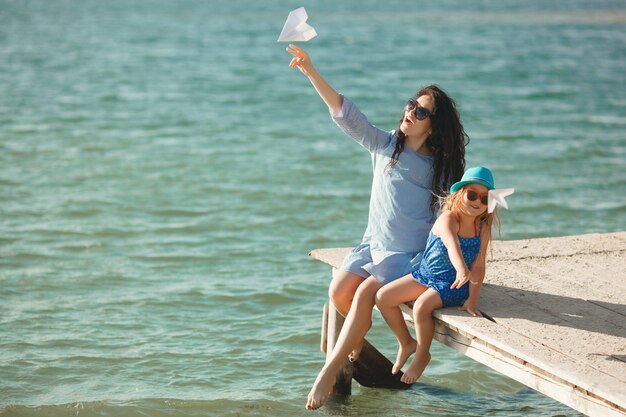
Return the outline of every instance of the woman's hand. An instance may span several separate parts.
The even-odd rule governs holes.
[[[291,68],[298,67],[302,73],[308,77],[313,74],[314,68],[311,59],[305,51],[296,45],[290,44],[286,51],[294,56],[294,57],[289,64]]]
[[[460,288],[466,283],[470,280],[470,270],[466,268],[464,269],[466,270],[458,271],[457,271],[456,275],[456,279],[451,286],[450,289],[456,289]]]
[[[478,309],[475,303],[469,301],[469,299],[465,301],[465,303],[458,309],[461,311],[466,311],[471,315],[475,317],[482,317],[482,315]]]

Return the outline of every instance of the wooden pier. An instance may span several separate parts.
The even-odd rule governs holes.
[[[565,237],[493,242],[493,259],[488,260],[487,273],[478,306],[486,318],[476,318],[452,308],[438,310],[434,313],[436,326],[435,339],[477,361],[589,416],[608,417],[626,416],[626,232]],[[331,350],[343,320],[330,304],[323,330],[322,351]],[[316,249],[309,255],[337,269],[349,248]],[[395,381],[372,382],[373,373],[382,372],[375,365],[367,366],[368,356],[359,360],[367,386],[392,386]],[[338,392],[348,393],[355,366],[347,365],[338,381]],[[402,306],[407,321],[412,322],[410,306]]]

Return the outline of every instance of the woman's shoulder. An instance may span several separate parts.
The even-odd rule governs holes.
[[[385,141],[381,141],[381,147],[375,152],[383,156],[388,158],[392,158],[391,157],[398,141],[398,137],[395,128],[394,130],[386,131],[387,137]]]

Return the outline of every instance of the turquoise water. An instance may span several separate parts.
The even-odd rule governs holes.
[[[306,256],[312,248],[355,246],[365,229],[371,178],[369,156],[332,124],[325,108],[301,73],[288,67],[289,57],[276,40],[289,11],[304,4],[290,1],[32,1],[0,0],[0,416],[137,416],[221,415],[290,416],[305,414],[304,400],[323,358],[318,348],[321,311],[330,275],[328,268]],[[505,240],[626,230],[626,5],[621,1],[461,1],[426,2],[324,1],[304,3],[319,36],[305,45],[320,70],[337,89],[352,98],[377,126],[393,129],[404,101],[422,85],[437,81],[456,99],[470,140],[467,165],[484,164],[494,168],[498,185],[517,188],[503,219]],[[435,343],[432,362],[421,382],[408,391],[372,390],[355,385],[351,398],[331,402],[317,414],[356,416],[578,416],[576,412]],[[378,314],[369,339],[390,357],[396,351],[392,336]]]

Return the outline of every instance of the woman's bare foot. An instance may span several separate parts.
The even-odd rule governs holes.
[[[359,358],[361,351],[363,347],[364,341],[362,340],[353,350],[349,355],[348,358],[350,361],[351,362],[355,362]]]
[[[407,384],[412,384],[416,382],[422,374],[424,370],[430,361],[431,356],[428,352],[424,355],[416,355],[400,380]]]
[[[416,351],[417,344],[416,340],[411,338],[409,344],[400,344],[399,347],[396,360],[392,368],[392,374],[397,374],[402,368],[406,362],[409,357]]]
[[[362,339],[359,343],[352,351],[348,356],[349,361],[352,362],[356,362],[358,359],[362,350],[364,343],[364,339]],[[369,324],[368,330],[368,332],[372,325],[372,321],[371,320]]]
[[[311,390],[308,395],[306,407],[307,409],[314,410],[322,406],[328,398],[336,381],[336,375],[330,372],[325,368],[323,368],[318,375]]]

